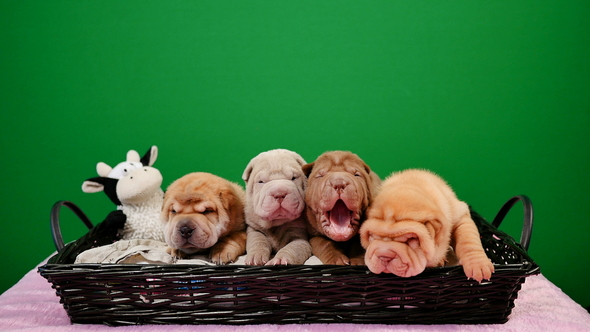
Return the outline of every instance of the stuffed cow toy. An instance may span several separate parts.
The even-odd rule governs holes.
[[[164,194],[161,188],[163,178],[160,172],[152,167],[157,157],[157,146],[152,146],[141,159],[136,150],[130,150],[126,156],[126,161],[120,163],[113,168],[103,162],[99,162],[96,167],[98,177],[91,178],[83,182],[82,190],[87,193],[94,193],[104,191],[111,201],[117,205],[117,209],[123,213],[126,219],[123,229],[119,232],[120,239],[149,239],[164,241],[164,236],[159,218]]]

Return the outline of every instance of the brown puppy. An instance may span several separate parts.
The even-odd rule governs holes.
[[[444,266],[447,254],[453,249],[467,276],[480,282],[484,279],[489,279],[494,271],[493,265],[487,257],[483,249],[477,228],[470,216],[468,205],[457,199],[456,195],[443,179],[428,171],[414,169],[395,173],[384,181],[368,212],[368,217],[360,229],[362,247],[366,248],[365,263],[373,273],[391,273],[403,277],[409,277],[419,274],[427,267]]]
[[[260,153],[249,162],[242,176],[246,184],[246,204],[245,211],[247,227],[247,248],[246,265],[272,265],[303,264],[311,255],[311,247],[308,241],[308,236],[302,214],[305,206],[304,193],[307,180],[302,170],[305,161],[298,153],[284,149],[276,149]],[[270,260],[273,250],[277,254]]]
[[[238,185],[210,173],[197,172],[185,175],[171,184],[165,193],[161,216],[165,240],[170,248],[169,252],[173,255],[182,258],[209,249],[209,255],[212,261],[217,264],[224,264],[235,261],[237,257],[245,253],[246,237],[244,211],[245,194],[243,188]]]
[[[365,211],[371,202],[374,193],[380,183],[380,179],[363,160],[353,153],[346,151],[330,151],[321,155],[313,162],[303,166],[303,170],[308,178],[308,186],[305,199],[308,230],[313,253],[325,264],[348,265],[363,265],[362,248],[353,238],[357,235],[360,226],[365,217]]]

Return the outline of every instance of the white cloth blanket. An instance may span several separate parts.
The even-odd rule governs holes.
[[[85,251],[78,255],[75,262],[76,264],[83,263],[118,264],[185,264],[208,265],[215,265],[204,255],[195,255],[188,259],[178,260],[166,252],[167,247],[166,243],[149,239],[133,239],[131,240],[121,240],[112,244],[90,249]],[[321,261],[316,257],[312,256],[303,264],[310,265],[320,265]],[[245,265],[245,256],[241,256],[232,264],[241,265]]]

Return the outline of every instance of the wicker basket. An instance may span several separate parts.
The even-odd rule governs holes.
[[[532,228],[533,217],[531,201],[525,196],[515,196],[505,204],[491,225],[475,212],[471,212],[481,234],[483,246],[495,266],[495,272],[490,282],[479,283],[467,279],[461,267],[429,268],[417,277],[403,278],[388,274],[375,275],[363,266],[302,265],[267,267],[258,267],[239,265],[215,266],[191,265],[97,264],[71,264],[71,259],[78,253],[91,247],[115,241],[117,225],[102,223],[91,229],[88,234],[64,247],[59,230],[58,213],[62,205],[74,210],[86,223],[87,219],[72,202],[57,202],[52,211],[52,222],[58,253],[38,270],[51,283],[73,323],[117,325],[148,324],[235,324],[348,323],[401,324],[448,324],[503,323],[507,321],[525,277],[539,273],[539,267],[526,253]],[[524,209],[524,224],[521,245],[497,228],[508,211],[517,201],[522,201]]]

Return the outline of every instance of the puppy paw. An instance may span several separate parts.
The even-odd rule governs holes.
[[[365,264],[364,257],[352,257],[354,258],[350,258],[350,265],[357,266],[362,265],[364,266]]]
[[[466,260],[466,261],[462,263],[464,271],[468,279],[472,279],[477,281],[480,283],[484,280],[490,280],[491,276],[494,271],[494,267],[490,260],[486,258],[483,258],[475,260],[475,259]]]
[[[213,247],[211,250],[210,254],[210,258],[212,262],[218,265],[223,265],[231,263],[237,260],[239,254],[237,253],[233,250],[229,250],[226,248],[219,248]]]
[[[289,263],[288,259],[286,258],[276,258],[276,257],[266,263],[265,265],[267,266],[284,265],[288,265]]]
[[[345,255],[339,253],[335,253],[326,257],[322,257],[321,260],[323,264],[328,265],[351,265],[350,259]]]
[[[188,255],[184,252],[178,249],[170,247],[167,247],[166,252],[167,253],[171,255],[174,259],[181,259],[188,258]]]
[[[250,265],[259,266],[267,264],[269,260],[269,255],[267,255],[260,253],[248,253],[246,257],[245,262],[246,265]]]

